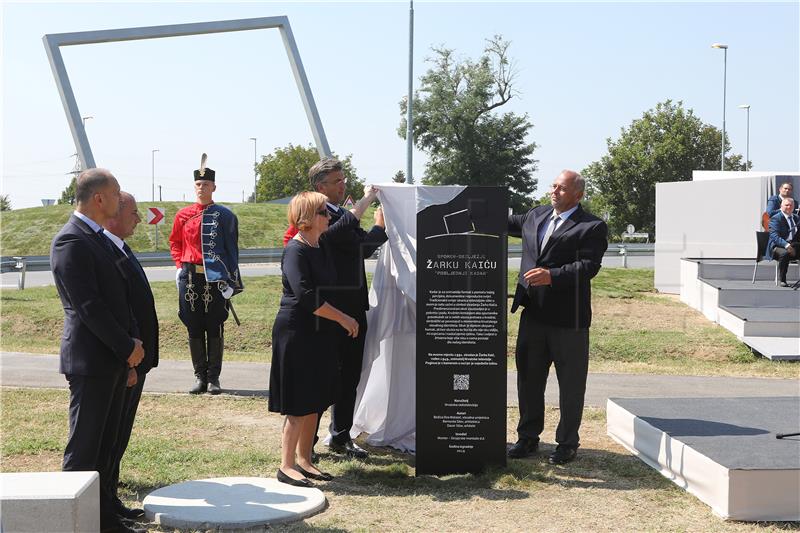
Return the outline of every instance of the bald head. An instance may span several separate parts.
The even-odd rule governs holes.
[[[138,211],[138,207],[135,199],[129,192],[121,191],[120,194],[119,208],[118,212],[115,216],[108,219],[103,225],[107,230],[123,240],[133,235],[136,227],[141,221]]]
[[[77,210],[101,225],[108,219],[116,215],[118,210],[120,194],[120,187],[115,177],[107,169],[97,168],[91,168],[83,171],[76,180],[76,197]]]
[[[551,204],[557,213],[561,213],[570,209],[578,204],[583,196],[585,188],[585,179],[578,173],[572,170],[564,169],[556,178],[553,182],[550,189],[550,194]]]

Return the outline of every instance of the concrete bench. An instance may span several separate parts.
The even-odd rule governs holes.
[[[99,477],[97,472],[32,472],[30,473],[0,473],[0,531],[7,533],[27,532],[36,533],[74,532],[79,533],[97,532],[100,528],[99,497]]]

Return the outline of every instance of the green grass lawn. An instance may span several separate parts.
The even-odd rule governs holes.
[[[591,331],[590,367],[593,372],[612,372],[798,377],[798,364],[791,362],[773,362],[755,356],[728,331],[711,322],[674,298],[655,293],[653,286],[653,271],[646,269],[603,269],[593,282],[593,323]],[[4,350],[54,354],[58,352],[63,320],[63,312],[54,287],[0,291],[0,348]],[[246,279],[247,289],[234,300],[242,325],[237,327],[231,318],[226,325],[226,360],[269,362],[271,355],[271,328],[277,311],[282,281],[277,275]],[[153,286],[160,326],[161,357],[189,360],[185,329],[177,317],[177,295],[174,282],[157,282]],[[508,343],[509,367],[513,368],[513,356],[520,313],[508,314]],[[513,289],[518,273],[512,270],[509,274],[509,290]]]
[[[21,255],[48,255],[52,239],[68,219],[75,207],[67,205],[55,205],[55,206],[31,208],[0,212],[0,255],[6,256]],[[286,212],[287,206],[277,204],[223,203],[236,214],[239,220],[239,245],[241,249],[254,248],[268,248],[283,247],[283,236],[287,226]],[[144,221],[138,226],[134,235],[126,241],[135,252],[155,252],[155,232],[158,231],[158,250],[166,252],[169,248],[168,241],[175,215],[178,210],[190,204],[185,202],[141,202],[137,204]],[[151,226],[146,224],[145,212],[148,207],[160,207],[165,209],[165,221],[163,225]],[[371,225],[373,209],[369,207],[362,220],[364,227]]]
[[[584,411],[578,460],[563,467],[548,465],[559,410],[548,407],[541,454],[522,460],[510,460],[505,468],[491,468],[477,475],[415,476],[414,457],[385,449],[370,448],[371,457],[364,461],[347,460],[328,453],[321,444],[319,467],[335,476],[333,481],[318,484],[329,502],[321,513],[295,524],[274,526],[277,531],[605,531],[775,531],[798,524],[725,522],[714,515],[707,506],[641,462],[607,436],[604,410],[589,408]],[[194,479],[235,476],[274,477],[280,462],[280,436],[282,417],[267,411],[266,399],[153,394],[143,394],[130,444],[121,464],[120,495],[127,504],[139,506],[146,495],[162,486]],[[2,471],[59,471],[67,433],[68,392],[64,390],[29,390],[0,388]],[[518,413],[517,408],[507,410],[507,441],[514,441]],[[148,524],[149,531],[176,531]],[[327,413],[321,427],[327,427]]]

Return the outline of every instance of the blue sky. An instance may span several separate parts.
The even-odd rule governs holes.
[[[738,104],[751,104],[750,154],[754,170],[797,171],[800,167],[800,3],[656,3],[420,2],[415,2],[415,79],[427,70],[432,45],[455,49],[460,57],[478,57],[487,38],[499,33],[510,41],[520,95],[502,109],[527,114],[534,126],[529,139],[539,145],[534,155],[540,161],[535,175],[545,186],[563,168],[581,169],[606,153],[606,139],[664,99],[681,100],[704,121],[721,128],[723,52],[709,47],[714,42],[728,43],[727,130],[735,152],[745,154],[746,118]],[[289,18],[331,148],[340,155],[351,154],[359,175],[370,182],[386,181],[405,166],[405,142],[395,133],[401,118],[398,105],[407,88],[408,2],[98,3],[5,3],[2,9],[2,189],[16,208],[40,205],[40,198],[57,198],[69,180],[75,150],[41,39],[43,34],[283,15]],[[204,150],[218,178],[217,201],[236,202],[252,191],[253,142],[248,139],[256,136],[259,156],[290,143],[308,145],[312,138],[277,30],[245,32],[62,48],[81,114],[95,117],[87,121],[87,131],[97,164],[112,169],[124,188],[143,200],[150,200],[151,150],[155,149],[155,181],[162,186],[163,200],[191,199],[191,174]],[[425,154],[415,150],[415,177],[424,175]]]

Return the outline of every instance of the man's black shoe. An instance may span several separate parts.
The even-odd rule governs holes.
[[[576,458],[577,452],[576,448],[557,448],[549,457],[549,464],[560,465],[568,463],[572,461]]]
[[[538,450],[539,441],[525,437],[521,437],[517,442],[508,449],[507,454],[509,458],[524,458],[537,452]]]
[[[345,454],[350,457],[360,459],[365,459],[369,456],[368,452],[360,447],[351,440],[349,440],[344,443],[338,443],[332,440],[329,445],[330,450],[337,453]]]
[[[145,514],[144,510],[140,508],[129,508],[125,506],[120,502],[117,506],[117,514],[122,517],[129,520],[136,520],[144,516]]]
[[[787,287],[789,286],[787,282],[786,281],[782,281],[778,284],[782,287]]]

